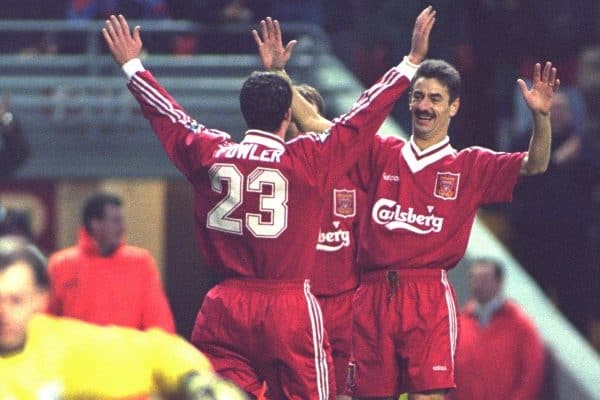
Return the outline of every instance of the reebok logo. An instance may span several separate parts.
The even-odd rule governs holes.
[[[323,232],[321,230],[319,231],[318,242],[315,248],[320,251],[330,252],[334,252],[340,250],[341,248],[350,246],[350,231],[339,228],[340,222],[335,220],[332,224],[336,230]]]
[[[388,181],[399,182],[400,180],[399,176],[395,175],[391,175],[389,174],[383,173],[383,179],[384,181]]]
[[[435,232],[440,232],[445,218],[437,216],[433,213],[435,207],[431,206],[427,207],[429,215],[419,214],[411,207],[403,210],[401,205],[390,199],[383,198],[378,200],[373,207],[371,216],[374,222],[385,227],[389,230],[394,230],[403,229],[414,233],[423,235]]]

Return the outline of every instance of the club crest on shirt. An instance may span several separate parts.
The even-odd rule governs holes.
[[[438,172],[436,178],[434,193],[435,197],[437,197],[446,200],[453,200],[457,198],[460,177],[459,173],[442,172]]]
[[[354,217],[356,213],[356,190],[334,189],[333,196],[333,209],[334,215],[340,217],[345,218]]]

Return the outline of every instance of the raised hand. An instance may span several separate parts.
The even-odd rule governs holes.
[[[432,6],[429,6],[423,10],[416,19],[413,31],[410,52],[408,56],[409,61],[415,64],[419,64],[426,58],[429,47],[429,39],[430,33],[435,22],[436,11],[434,10]]]
[[[116,16],[112,15],[106,22],[106,28],[102,28],[102,33],[114,59],[120,66],[134,58],[139,58],[142,47],[142,42],[140,36],[140,26],[136,26],[132,34],[125,18],[123,15]]]
[[[540,64],[536,63],[534,67],[533,81],[531,89],[527,88],[526,84],[522,79],[518,79],[517,82],[521,90],[522,95],[527,105],[534,114],[537,113],[545,116],[549,115],[553,100],[554,94],[559,88],[560,84],[560,80],[556,78],[557,69],[553,67],[550,61],[546,62],[542,73]]]
[[[283,70],[286,64],[290,58],[294,47],[297,43],[296,39],[291,41],[284,48],[282,38],[280,26],[278,21],[267,16],[266,20],[261,20],[260,25],[261,35],[256,30],[252,30],[252,34],[254,38],[258,48],[259,55],[265,69],[270,70]]]

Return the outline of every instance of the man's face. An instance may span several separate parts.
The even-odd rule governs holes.
[[[92,221],[92,228],[93,236],[101,249],[113,249],[117,247],[121,241],[125,231],[125,227],[124,218],[121,207],[113,204],[106,204],[104,211],[104,219],[96,219]]]
[[[44,311],[46,306],[47,292],[36,285],[34,275],[31,267],[24,262],[17,262],[0,271],[0,353],[5,353],[17,350],[23,346],[25,342],[27,334],[27,328],[30,321],[34,314]]]
[[[495,297],[500,292],[501,286],[501,282],[495,273],[495,269],[493,265],[489,263],[474,263],[470,269],[470,287],[473,298],[480,303],[486,303]]]
[[[455,115],[458,110],[459,104],[459,99],[455,99],[452,103],[449,103],[449,97],[448,88],[435,78],[428,78],[420,77],[415,82],[411,94],[409,106],[412,117],[412,133],[417,137],[421,139],[442,138],[447,135],[451,117]]]

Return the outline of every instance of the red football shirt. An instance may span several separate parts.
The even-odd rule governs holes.
[[[336,184],[333,190],[325,194],[322,204],[322,213],[320,229],[318,235],[316,259],[314,268],[310,276],[311,290],[315,295],[336,295],[357,287],[359,282],[359,276],[356,258],[359,223],[360,217],[364,212],[366,193],[362,190],[350,179],[348,175],[344,175]]]
[[[241,143],[233,142],[226,133],[205,127],[191,118],[158,83],[148,71],[139,71],[131,77],[128,86],[140,104],[145,115],[173,163],[193,185],[196,193],[195,217],[198,246],[208,265],[228,276],[236,276],[283,280],[307,278],[312,270],[316,249],[314,240],[318,237],[323,195],[355,164],[361,151],[367,147],[397,99],[407,88],[415,69],[407,64],[403,63],[389,70],[377,84],[366,90],[348,113],[335,120],[331,129],[324,133],[303,135],[287,143],[271,133],[254,130],[248,131]]]
[[[464,255],[475,216],[479,206],[490,203],[510,201],[525,153],[501,153],[478,147],[473,147],[458,151],[451,147],[448,139],[421,152],[412,140],[407,142],[396,138],[382,138],[376,135],[371,154],[361,160],[359,178],[362,185],[369,188],[368,196],[369,210],[361,224],[358,261],[363,270],[375,270],[387,267],[400,268],[429,268],[448,269],[453,267]]]

